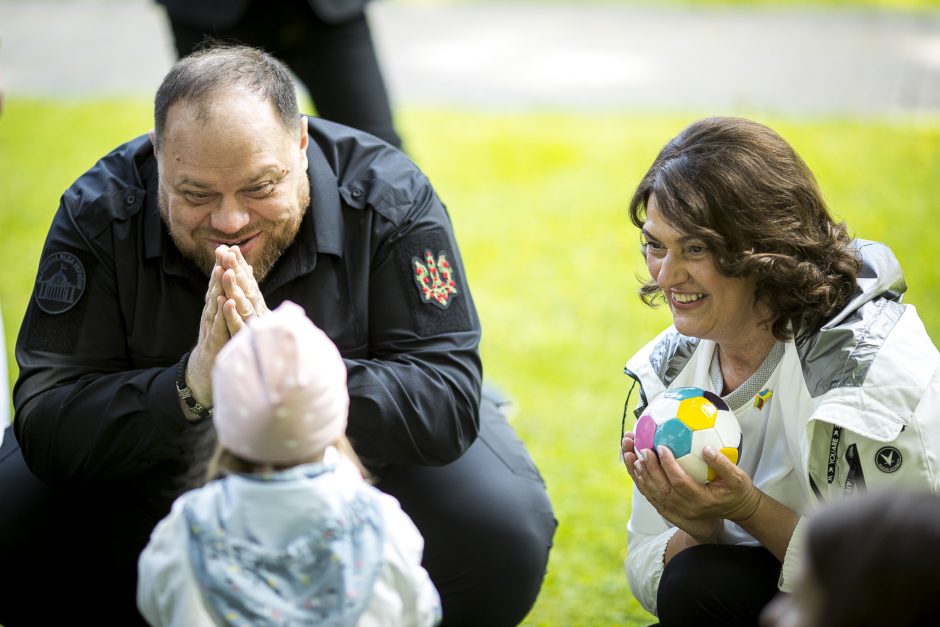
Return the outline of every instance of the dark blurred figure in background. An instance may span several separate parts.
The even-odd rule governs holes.
[[[940,495],[932,492],[899,490],[872,492],[823,507],[810,521],[799,575],[792,594],[779,594],[763,613],[760,623],[767,627],[863,627],[889,625],[893,627],[915,627],[940,624],[940,580],[936,573],[940,552]]]
[[[235,41],[264,49],[284,61],[306,88],[320,117],[368,132],[401,149],[401,140],[395,130],[387,92],[378,62],[364,9],[367,0],[279,0],[272,2],[257,0],[155,0],[166,8],[178,55],[182,57],[190,53],[208,36],[225,41]]]

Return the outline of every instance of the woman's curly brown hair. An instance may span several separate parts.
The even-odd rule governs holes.
[[[702,240],[720,272],[728,277],[757,277],[756,298],[770,308],[773,335],[782,340],[791,336],[790,325],[802,332],[816,331],[825,321],[843,308],[855,293],[860,262],[844,223],[833,221],[811,170],[782,137],[766,126],[743,118],[713,117],[693,123],[665,145],[635,191],[629,207],[631,220],[639,229],[644,226],[647,201],[652,194],[665,220],[676,230]],[[662,292],[653,279],[641,286],[640,297],[650,306],[663,298]]]

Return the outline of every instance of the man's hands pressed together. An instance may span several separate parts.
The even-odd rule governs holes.
[[[216,356],[226,342],[245,326],[252,318],[266,315],[270,312],[254,276],[252,267],[246,260],[237,246],[220,245],[215,251],[216,263],[211,272],[200,322],[199,337],[197,343],[190,356],[185,375],[186,382],[195,400],[206,406],[210,406],[212,397],[211,372]],[[197,419],[187,408],[185,414],[191,420]]]
[[[223,246],[216,248],[216,265],[213,271],[213,277],[217,271],[221,271],[221,286],[225,300],[221,301],[225,320],[231,337],[244,327],[251,318],[256,316],[261,317],[270,313],[254,275],[252,266],[246,261],[238,246]]]

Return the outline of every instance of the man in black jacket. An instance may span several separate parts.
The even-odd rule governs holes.
[[[445,624],[516,624],[527,614],[540,588],[555,527],[552,509],[537,469],[491,397],[481,393],[480,328],[447,212],[423,174],[400,152],[354,129],[299,115],[288,70],[269,55],[248,47],[219,47],[184,58],[172,68],[155,96],[155,131],[116,148],[66,190],[44,246],[34,289],[15,349],[21,373],[14,390],[16,444],[8,434],[0,454],[0,622],[8,627],[84,617],[103,625],[140,622],[134,606],[137,556],[152,529],[198,467],[211,433],[211,366],[221,346],[247,323],[287,300],[295,301],[337,344],[346,362],[351,401],[348,436],[376,475],[378,487],[397,497],[425,537],[425,565],[441,594]],[[37,592],[54,603],[27,603]]]
[[[307,89],[320,117],[366,131],[401,149],[401,140],[395,129],[387,91],[375,50],[365,10],[366,0],[279,0],[272,2],[261,0],[157,0],[166,10],[177,52],[181,57],[191,53],[209,36],[224,41],[241,43],[265,49],[285,62]]]

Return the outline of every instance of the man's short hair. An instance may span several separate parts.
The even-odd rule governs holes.
[[[202,106],[214,93],[228,88],[239,87],[250,90],[273,104],[287,130],[292,132],[298,128],[299,113],[295,89],[291,74],[283,63],[268,53],[249,46],[212,43],[179,60],[164,78],[155,95],[154,124],[156,143],[159,149],[166,123],[168,109],[177,102],[186,101],[196,105],[197,117],[205,117],[209,112]]]

